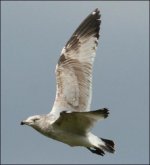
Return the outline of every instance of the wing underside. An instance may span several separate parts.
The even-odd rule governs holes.
[[[57,128],[57,126],[62,129],[61,130],[78,134],[84,134],[90,130],[93,127],[94,123],[107,117],[109,113],[108,109],[105,108],[97,110],[88,112],[74,112],[68,113],[65,111],[63,111],[60,115],[59,119],[56,120],[54,124]]]

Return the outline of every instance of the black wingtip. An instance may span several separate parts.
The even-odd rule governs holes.
[[[104,109],[100,109],[98,110],[100,114],[104,116],[104,118],[107,118],[109,114],[109,112],[108,108],[102,108]]]
[[[104,114],[104,117],[107,118],[109,114],[109,110],[107,108],[103,108],[102,110]]]
[[[92,13],[94,12],[99,13],[100,13],[100,11],[97,7]]]
[[[67,48],[67,45],[71,43],[77,36],[81,38],[82,37],[88,37],[92,36],[92,35],[98,39],[99,39],[99,34],[101,21],[100,18],[101,17],[100,12],[98,8],[97,8],[89,14],[81,23],[77,29],[75,31],[67,43],[66,46]],[[75,38],[73,37],[76,36]],[[77,41],[76,43],[78,43]]]
[[[94,15],[98,21],[99,20],[101,22],[99,19],[100,19],[101,16],[100,11],[97,7],[91,14],[92,15]]]
[[[92,111],[92,112],[96,114],[104,117],[105,118],[107,118],[109,114],[109,110],[107,108],[103,108],[101,109],[100,109]]]

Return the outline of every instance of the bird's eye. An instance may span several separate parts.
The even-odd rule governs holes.
[[[40,119],[37,118],[32,120],[34,121],[34,122]]]

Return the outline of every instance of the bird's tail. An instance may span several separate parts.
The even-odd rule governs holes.
[[[105,151],[110,153],[114,153],[115,152],[114,145],[115,145],[113,141],[111,140],[100,138],[99,138],[96,136],[90,133],[89,141],[93,144],[92,145],[91,147],[87,147],[87,149],[91,151],[93,153],[103,156],[105,153]]]
[[[100,138],[104,143],[104,146],[100,146],[102,147],[104,151],[106,151],[110,153],[114,153],[115,152],[114,145],[115,145],[113,141],[111,140]]]

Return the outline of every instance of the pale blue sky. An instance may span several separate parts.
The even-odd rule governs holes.
[[[2,80],[1,105],[1,163],[13,163],[18,164],[28,163],[32,164],[69,163],[115,164],[124,163],[144,164],[148,163],[149,157],[149,92],[148,70],[149,50],[149,9],[148,2],[144,1],[140,1],[132,2],[128,1],[120,2],[115,1],[83,2],[44,2],[40,1],[34,2],[3,2],[1,4],[1,38],[2,36],[1,67]],[[93,131],[96,135],[105,138],[114,140],[116,144],[116,154],[107,154],[103,157],[98,156],[81,147],[72,148],[64,144],[45,137],[34,130],[26,126],[24,127],[20,126],[20,121],[31,115],[48,113],[51,109],[55,96],[55,66],[59,57],[60,51],[82,20],[95,8],[99,8],[101,12],[102,20],[100,36],[100,40],[94,65],[93,80],[93,97],[91,109],[96,109],[106,107],[110,108],[110,114],[108,118],[96,124]]]

